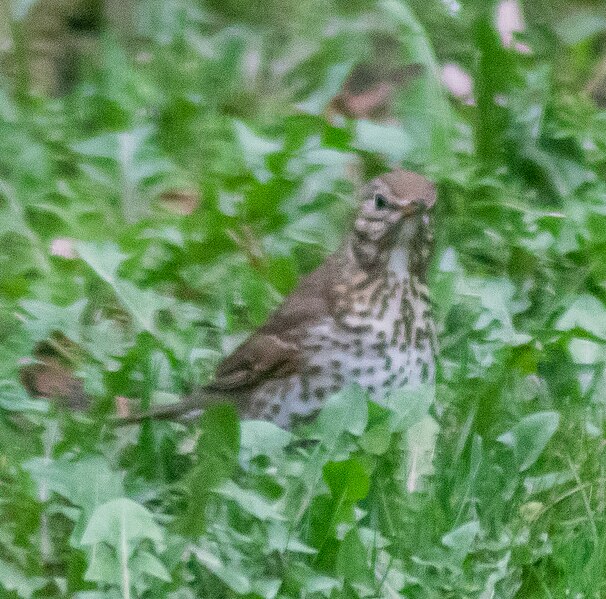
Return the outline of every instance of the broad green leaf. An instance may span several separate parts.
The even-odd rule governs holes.
[[[579,6],[575,6],[574,10],[567,15],[565,15],[555,24],[555,31],[560,38],[565,44],[570,45],[578,44],[606,30],[606,16],[603,11],[593,10]]]
[[[151,577],[156,578],[165,582],[171,582],[172,578],[163,563],[154,555],[147,551],[138,551],[130,561],[130,565],[134,572],[141,574],[145,574]]]
[[[275,599],[277,596],[279,591],[282,586],[282,580],[277,578],[263,578],[263,579],[252,581],[252,589],[253,593],[265,599]]]
[[[88,563],[88,567],[84,575],[84,579],[110,585],[120,586],[122,579],[122,572],[120,567],[120,563],[115,550],[104,544],[97,544],[91,552]]]
[[[559,414],[555,412],[539,412],[525,417],[509,431],[501,435],[497,440],[513,449],[518,469],[521,473],[531,467],[539,457],[557,429],[559,424]]]
[[[47,401],[41,400],[32,400],[22,387],[18,386],[14,381],[5,380],[0,382],[0,407],[8,411],[17,412],[28,412],[47,413],[49,410],[49,405]]]
[[[424,384],[415,388],[411,387],[404,387],[394,391],[382,402],[385,407],[389,409],[392,413],[389,419],[389,427],[391,432],[398,432],[405,431],[422,420],[427,414],[430,407],[435,400],[435,394],[436,390],[435,385],[429,384]]]
[[[330,397],[318,416],[312,430],[318,432],[321,439],[328,447],[332,447],[343,433],[348,432],[358,437],[364,432],[368,419],[368,405],[365,391],[357,385],[352,385]]]
[[[228,480],[218,487],[214,489],[214,493],[226,498],[234,501],[239,505],[241,509],[262,521],[275,520],[284,520],[285,518],[280,512],[277,505],[271,503],[259,494],[242,488],[232,481]]]
[[[223,462],[225,469],[225,476],[230,476],[236,466],[240,447],[240,424],[235,408],[229,404],[219,404],[206,409],[200,421],[200,429],[201,433],[197,447],[197,453],[202,462],[208,455],[216,456]]]
[[[442,537],[442,543],[451,550],[456,561],[462,562],[472,550],[475,541],[481,530],[479,522],[474,520],[458,527],[448,533]]]
[[[34,458],[23,465],[37,483],[39,488],[43,487],[62,496],[74,505],[83,509],[84,513],[88,516],[100,505],[123,495],[123,474],[111,469],[107,460],[103,456],[85,455],[81,459],[71,460],[64,458],[53,460],[42,458]]]
[[[241,450],[244,457],[249,460],[261,455],[272,457],[278,455],[292,441],[293,437],[292,433],[284,430],[270,422],[257,420],[250,420],[241,422]]]
[[[378,455],[383,455],[389,447],[392,439],[392,432],[391,428],[387,422],[383,422],[370,427],[363,435],[360,439],[360,445],[367,453]]]
[[[112,500],[97,507],[90,518],[81,540],[83,545],[94,545],[98,543],[105,543],[122,551],[127,546],[126,554],[129,556],[136,546],[145,539],[150,539],[158,548],[164,540],[162,530],[155,521],[152,514],[143,506],[127,498],[120,498]]]
[[[78,344],[82,341],[82,316],[88,303],[87,299],[80,299],[69,306],[63,307],[37,300],[23,300],[20,305],[27,314],[24,325],[33,341],[43,341],[51,337],[52,333],[60,333]]]
[[[21,21],[26,18],[30,10],[39,0],[8,0],[11,10],[12,17],[17,21]]]
[[[569,471],[562,471],[558,472],[551,472],[532,477],[526,477],[524,480],[524,486],[529,497],[541,493],[548,491],[557,486],[573,481],[575,477],[574,473]]]
[[[323,477],[331,492],[334,498],[339,500],[339,503],[354,503],[362,499],[367,495],[370,488],[370,479],[367,471],[362,462],[356,459],[350,459],[339,462],[330,462],[325,465],[323,469]]]
[[[206,524],[206,509],[211,492],[233,475],[237,468],[240,444],[240,427],[237,413],[234,407],[228,404],[220,404],[207,408],[200,419],[200,436],[196,447],[197,465],[189,471],[184,480],[188,493],[187,509],[179,521],[179,529],[186,536],[197,536],[205,530]]]
[[[72,149],[79,154],[92,160],[91,164],[82,164],[81,168],[91,174],[93,179],[97,179],[120,195],[123,213],[127,222],[135,222],[145,215],[149,206],[150,196],[143,192],[142,185],[153,179],[169,178],[175,168],[161,153],[157,144],[152,143],[154,131],[151,127],[142,127],[128,131],[103,133],[95,137],[73,144]]]
[[[569,351],[573,360],[577,364],[596,364],[602,362],[605,356],[603,344],[587,340],[587,339],[574,338],[570,340],[569,346]]]
[[[414,144],[412,138],[401,126],[378,124],[370,121],[362,120],[357,120],[356,125],[355,146],[362,150],[379,154],[386,156],[391,162],[396,163],[404,161],[409,157]]]
[[[439,429],[438,425],[432,416],[426,415],[419,421],[408,428],[406,432],[407,450],[408,448],[407,463],[408,467],[406,487],[409,492],[412,492],[424,490],[424,485],[426,477],[430,476],[434,471],[433,463]]]
[[[18,568],[5,561],[0,558],[0,586],[4,588],[8,593],[14,592],[19,597],[25,599],[29,599],[40,589],[46,586],[47,582],[44,578],[33,576],[29,576]]]
[[[602,339],[606,339],[606,306],[593,295],[583,294],[577,297],[556,323],[556,329],[562,331],[569,331],[578,328],[594,335]]]
[[[267,549],[270,551],[276,551],[280,553],[292,552],[313,555],[317,553],[316,549],[309,546],[304,543],[297,538],[291,529],[288,522],[284,522],[273,520],[268,525]]]
[[[126,256],[121,253],[117,245],[112,243],[98,244],[81,242],[77,245],[79,255],[94,271],[100,278],[110,285],[124,309],[128,312],[136,326],[141,330],[157,337],[161,336],[157,327],[156,318],[159,311],[172,307],[175,302],[173,298],[158,295],[153,291],[148,289],[144,290],[137,288],[133,283],[118,276],[117,271],[119,266]]]
[[[267,156],[279,152],[282,148],[282,143],[278,141],[272,140],[262,137],[254,132],[246,125],[240,121],[234,121],[234,128],[239,141],[243,158],[247,166],[254,174],[257,179],[263,183],[267,182],[271,176],[271,174],[267,167],[266,160]]]

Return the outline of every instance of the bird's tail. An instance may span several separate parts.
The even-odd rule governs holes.
[[[110,421],[112,425],[118,427],[142,423],[147,420],[164,420],[186,422],[194,420],[200,417],[206,407],[216,402],[216,398],[211,394],[205,393],[203,388],[186,397],[183,401],[177,403],[164,406],[158,406],[149,410],[124,416],[115,416]]]
[[[21,382],[32,396],[56,401],[62,408],[76,412],[86,412],[93,404],[93,399],[86,394],[82,381],[76,378],[69,369],[56,358],[49,356],[44,356],[40,360],[21,369]],[[113,416],[109,419],[112,426],[118,427],[140,423],[146,420],[171,420],[185,422],[197,419],[208,406],[230,399],[224,394],[210,388],[199,387],[188,395],[180,402],[169,405],[155,407],[146,411],[130,414]]]

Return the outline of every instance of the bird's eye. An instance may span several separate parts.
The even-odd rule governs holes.
[[[381,194],[376,194],[375,197],[375,209],[378,210],[383,210],[388,207],[388,203],[386,197]]]

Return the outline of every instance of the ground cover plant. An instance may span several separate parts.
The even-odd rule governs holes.
[[[606,117],[584,87],[596,67],[599,35],[606,26],[598,4],[526,6],[527,28],[507,47],[495,29],[496,3],[384,0],[379,3],[305,0],[262,3],[172,1],[135,4],[137,27],[129,44],[106,28],[94,53],[83,59],[70,91],[56,98],[30,94],[24,23],[31,3],[14,1],[9,10],[15,67],[0,90],[0,597],[235,598],[597,598],[606,595],[604,344],[606,337]],[[267,423],[239,422],[233,409],[223,406],[209,410],[194,428],[162,422],[115,430],[106,419],[129,400],[132,410],[175,401],[194,385],[208,380],[217,361],[263,320],[297,281],[336,247],[354,204],[353,185],[398,163],[424,171],[440,188],[431,290],[440,326],[440,371],[437,387],[396,393],[385,408],[374,404],[354,385],[332,398],[314,423],[296,436]],[[413,63],[418,75],[392,95],[387,117],[340,116],[333,100],[358,64],[378,65],[385,72]],[[470,74],[474,87],[458,100],[441,84],[440,66],[455,62]],[[93,401],[80,413],[27,393],[34,387],[58,396],[67,385]],[[37,371],[40,360],[57,367]]]

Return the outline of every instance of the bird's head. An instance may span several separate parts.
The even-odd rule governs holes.
[[[361,204],[354,225],[353,248],[361,264],[366,267],[375,266],[387,260],[393,249],[404,249],[418,246],[426,236],[430,221],[429,212],[436,202],[436,187],[422,175],[409,171],[395,169],[372,180],[362,190]]]

